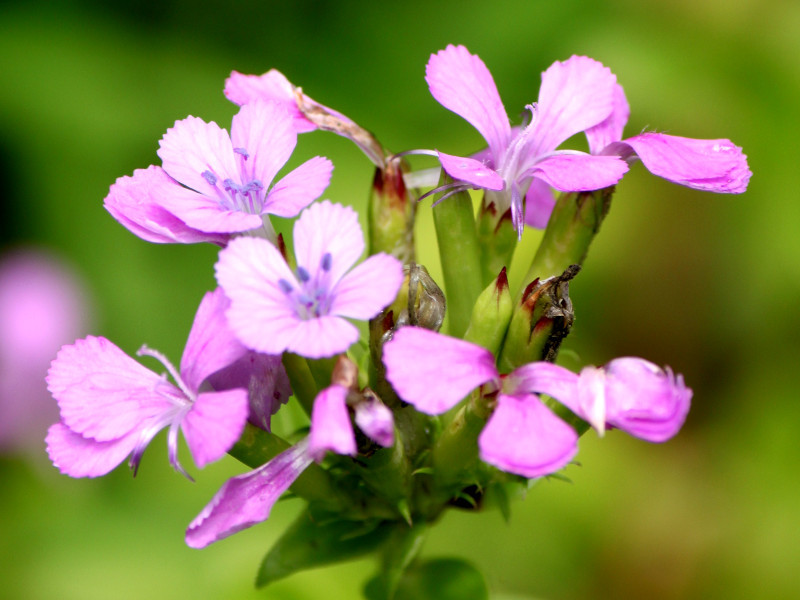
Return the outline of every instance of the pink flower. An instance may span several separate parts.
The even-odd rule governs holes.
[[[227,315],[232,329],[245,345],[260,352],[277,355],[287,350],[311,358],[327,357],[344,351],[359,338],[358,329],[344,318],[364,320],[372,318],[395,298],[403,279],[402,265],[397,259],[382,253],[371,256],[351,270],[364,248],[363,236],[356,213],[351,208],[324,201],[313,205],[304,211],[294,226],[294,240],[297,269],[292,271],[278,250],[263,239],[241,238],[234,240],[222,251],[216,267],[217,279],[232,303]]]
[[[144,347],[138,353],[159,359],[173,377],[175,384],[141,365],[105,338],[91,336],[64,347],[53,362],[47,376],[48,388],[58,402],[62,421],[51,426],[46,439],[48,453],[55,466],[68,475],[75,477],[94,477],[106,474],[130,455],[129,463],[135,472],[147,445],[162,428],[169,427],[168,439],[169,459],[174,469],[189,477],[178,461],[178,430],[182,431],[196,464],[201,467],[220,458],[239,438],[248,416],[248,390],[240,388],[206,392],[201,386],[208,376],[238,360],[247,351],[228,330],[223,316],[228,299],[218,290],[206,295],[200,305],[186,345],[179,372],[159,353]]]
[[[586,57],[574,56],[563,62],[556,62],[542,74],[542,83],[538,103],[526,106],[531,112],[531,122],[513,131],[491,75],[478,56],[470,54],[464,46],[450,46],[431,57],[426,70],[426,79],[433,97],[447,108],[469,121],[487,141],[489,149],[477,159],[438,153],[443,168],[453,179],[463,183],[460,189],[472,187],[487,190],[487,199],[496,205],[499,215],[510,209],[513,222],[520,236],[523,228],[523,199],[535,181],[563,191],[595,190],[615,184],[627,170],[627,165],[616,156],[594,156],[576,151],[555,149],[567,138],[602,122],[611,114],[616,77],[599,62]]]

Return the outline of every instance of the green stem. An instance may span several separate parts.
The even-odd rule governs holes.
[[[293,353],[284,352],[282,359],[283,364],[289,378],[293,394],[309,416],[312,410],[314,400],[317,395],[319,390],[306,359]]]

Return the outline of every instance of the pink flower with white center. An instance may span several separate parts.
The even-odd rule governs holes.
[[[519,368],[514,372],[523,380],[526,388],[554,397],[587,422],[602,435],[607,427],[618,428],[635,437],[652,442],[663,442],[674,436],[681,428],[689,411],[693,391],[685,385],[681,375],[674,375],[669,368],[663,369],[641,358],[624,357],[615,359],[602,368],[586,367],[578,374],[556,365],[544,362],[533,363]]]
[[[129,464],[135,473],[147,445],[160,430],[169,427],[168,437],[169,461],[176,470],[189,477],[178,460],[178,430],[182,431],[195,462],[200,468],[224,455],[238,439],[248,417],[248,390],[241,388],[207,392],[202,386],[209,376],[234,362],[247,352],[227,327],[224,316],[228,303],[221,290],[206,294],[200,305],[187,342],[179,373],[159,352],[143,347],[138,353],[160,360],[176,383],[142,366],[105,338],[91,336],[62,348],[49,370],[47,380],[49,390],[58,402],[62,421],[51,426],[46,439],[48,453],[55,466],[65,474],[75,477],[95,477],[108,473],[130,455]]]
[[[479,454],[482,460],[505,471],[531,478],[548,475],[564,467],[576,455],[578,436],[574,429],[555,415],[517,374],[519,369],[505,376],[498,374],[493,355],[486,349],[471,343],[420,328],[408,326],[399,329],[384,346],[383,355],[387,379],[401,398],[426,414],[440,414],[452,408],[478,386],[487,386],[484,392],[496,393],[496,407],[478,438]]]
[[[538,102],[527,106],[531,113],[531,122],[518,129],[512,129],[490,72],[478,56],[470,54],[464,46],[450,46],[431,57],[426,68],[426,80],[435,99],[448,109],[463,117],[475,127],[488,143],[488,150],[477,158],[460,157],[438,152],[442,167],[455,181],[450,193],[471,188],[486,189],[487,198],[502,216],[510,208],[513,223],[520,236],[523,228],[523,199],[531,186],[539,182],[563,191],[582,191],[600,189],[615,184],[629,168],[618,156],[596,156],[572,150],[556,150],[559,145],[573,135],[600,123],[611,114],[616,77],[600,63],[587,57],[574,56],[563,62],[556,62],[544,72]]]
[[[604,121],[586,130],[585,134],[592,154],[598,156],[617,156],[631,163],[638,158],[651,173],[678,184],[703,191],[738,194],[745,192],[751,175],[746,157],[740,148],[727,139],[693,139],[652,132],[645,133],[622,140],[622,133],[631,112],[623,89],[619,84],[614,84],[613,111]],[[526,202],[526,224],[541,228],[545,227],[555,202],[550,186],[538,185],[530,187]]]
[[[260,352],[278,354],[287,351],[311,358],[327,357],[347,350],[359,337],[359,331],[346,318],[365,320],[372,318],[394,300],[403,280],[402,264],[396,258],[382,253],[371,256],[351,270],[364,248],[363,235],[355,212],[352,208],[324,201],[306,209],[294,225],[294,244],[297,267],[293,272],[276,248],[264,240],[250,237],[235,239],[220,254],[216,269],[217,279],[232,303],[227,313],[231,328],[245,345]]]
[[[285,108],[276,103],[256,101],[242,107],[233,118],[230,134],[213,122],[207,123],[193,116],[176,122],[161,139],[159,153],[164,169],[157,167],[136,171],[133,177],[120,178],[112,187],[106,201],[107,208],[122,224],[139,236],[150,241],[201,241],[204,233],[212,241],[225,240],[230,234],[263,229],[267,238],[274,242],[276,237],[268,216],[294,217],[325,190],[330,180],[333,165],[327,158],[315,157],[297,167],[272,185],[279,170],[286,164],[296,144],[297,137],[291,117]]]

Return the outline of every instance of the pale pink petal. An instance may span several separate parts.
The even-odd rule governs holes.
[[[323,258],[328,253],[332,258],[327,275],[332,283],[338,281],[358,259],[364,250],[363,234],[358,221],[358,214],[350,207],[325,201],[313,204],[303,212],[294,227],[294,237],[295,253],[298,267],[304,267],[313,277],[320,272]]]
[[[314,131],[317,127],[306,118],[298,108],[295,97],[295,88],[284,75],[274,68],[262,75],[246,75],[233,71],[225,83],[224,93],[229,100],[240,106],[256,100],[262,100],[280,102],[291,115],[294,129],[297,133],[302,133]]]
[[[217,371],[232,364],[244,355],[247,351],[229,327],[225,313],[230,306],[230,302],[220,287],[214,291],[205,294],[196,313],[181,361],[180,372],[184,381],[190,389],[196,392],[207,377]]]
[[[505,187],[505,183],[503,179],[498,173],[481,162],[471,158],[455,156],[439,152],[438,156],[443,169],[454,179],[464,181],[470,183],[479,188],[493,190],[501,190]]]
[[[307,441],[304,440],[283,452],[258,469],[229,479],[201,512],[190,524],[186,532],[185,540],[188,546],[195,548],[203,548],[210,544],[267,519],[274,504],[312,462],[307,449]]]
[[[248,417],[248,393],[246,389],[235,389],[225,391],[200,393],[181,423],[181,428],[196,465],[200,468],[222,457],[240,437]]]
[[[431,56],[426,68],[426,80],[435,99],[445,107],[464,118],[477,129],[488,143],[495,161],[498,161],[510,138],[510,127],[507,115],[490,72],[482,61],[477,55],[473,55],[463,46],[448,45],[447,48]]]
[[[332,385],[322,390],[315,399],[311,416],[311,424],[309,436],[309,453],[315,461],[320,462],[328,451],[343,455],[355,455],[357,450],[355,438],[346,403],[347,389],[340,385]]]
[[[229,234],[253,230],[263,226],[262,217],[256,214],[252,214],[236,209],[228,208],[227,204],[211,195],[200,194],[187,189],[181,194],[171,194],[160,197],[159,204],[165,209],[191,227],[209,234]],[[213,190],[208,194],[214,194]]]
[[[493,355],[487,350],[474,344],[421,328],[409,326],[400,328],[383,347],[383,361],[386,367],[386,377],[401,398],[426,414],[440,414],[450,409],[477,387],[498,377]]]
[[[579,153],[557,153],[538,161],[531,170],[533,175],[542,179],[552,187],[560,191],[590,191],[602,189],[616,184],[627,171],[628,167],[624,161],[614,156],[595,156]]]
[[[167,197],[174,197],[177,204],[187,200],[194,202],[197,193],[183,187],[165,173],[160,167],[151,166],[146,169],[135,170],[132,176],[121,177],[112,185],[104,202],[104,206],[114,218],[130,231],[144,240],[155,243],[189,243],[208,242],[224,245],[228,239],[227,235],[215,233],[205,233],[191,227],[166,209],[162,200]]]
[[[51,365],[47,377],[48,389],[58,402],[63,423],[75,432],[101,442],[114,440],[140,428],[150,419],[165,414],[173,405],[170,396],[177,402],[185,401],[183,394],[163,377],[142,366],[105,338],[90,336],[62,348]]]
[[[90,438],[86,438],[74,432],[62,423],[58,423],[50,426],[45,440],[48,455],[55,466],[64,474],[74,477],[98,477],[106,474],[118,466],[130,455],[138,440],[138,432],[134,432],[114,440],[106,442],[99,442]]]
[[[585,56],[573,56],[563,62],[556,62],[542,74],[542,80],[533,127],[536,129],[530,140],[529,152],[537,156],[551,151],[568,138],[605,120],[611,114],[614,107],[614,91],[616,83],[616,76],[599,62]]]
[[[329,159],[317,156],[305,162],[280,179],[267,194],[262,212],[286,218],[296,217],[299,212],[322,194],[329,184],[333,168],[333,165]]]
[[[201,174],[209,170],[220,180],[230,178],[237,182],[239,177],[229,133],[213,122],[207,123],[196,117],[190,116],[185,119],[177,121],[173,127],[168,129],[160,141],[160,147],[157,153],[161,159],[164,170],[178,182],[202,194],[216,194],[214,187]]]
[[[287,350],[308,358],[322,358],[345,352],[353,344],[359,339],[359,333],[356,327],[344,319],[336,316],[322,316],[313,319],[297,321],[295,328],[295,335],[286,349]]]
[[[590,153],[595,154],[601,154],[606,147],[610,144],[621,140],[624,128],[629,118],[630,110],[623,88],[617,83],[614,88],[613,103],[613,109],[609,117],[597,125],[586,130],[585,134],[589,145]]]
[[[526,225],[540,229],[546,228],[548,222],[556,201],[551,187],[541,179],[537,178],[533,178],[526,194],[525,203],[525,217],[524,221]]]
[[[625,145],[631,147],[647,169],[652,173],[675,183],[700,190],[722,193],[743,193],[746,189],[751,176],[746,157],[740,148],[727,139],[705,140],[687,138],[655,133],[647,133],[624,140],[609,149],[620,154]]]
[[[512,389],[516,392],[536,393],[545,394],[554,398],[577,414],[581,414],[577,384],[579,379],[578,375],[567,369],[549,362],[540,361],[524,365],[514,370],[508,377],[509,382],[513,382]]]
[[[497,407],[478,438],[479,453],[482,460],[504,471],[530,478],[540,477],[553,473],[568,464],[577,452],[577,433],[549,409],[534,395],[513,396],[498,394]]]
[[[334,297],[331,307],[331,314],[362,320],[366,320],[375,316],[394,300],[404,280],[403,266],[399,260],[392,256],[382,253],[371,256],[344,275],[332,292]]]
[[[244,184],[254,180],[259,180],[265,189],[269,187],[278,171],[286,164],[296,145],[297,135],[292,126],[292,120],[285,108],[276,103],[260,101],[254,101],[243,106],[233,118],[231,128],[231,142],[238,155],[240,175],[234,181]]]

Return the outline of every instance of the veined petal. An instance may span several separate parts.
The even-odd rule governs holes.
[[[206,293],[199,306],[186,345],[181,362],[180,369],[181,376],[188,387],[196,392],[207,377],[217,371],[232,364],[245,354],[247,350],[233,333],[228,325],[225,313],[231,303],[219,287],[215,291]]]
[[[305,162],[280,179],[267,194],[262,212],[286,218],[295,217],[303,209],[322,194],[329,184],[333,168],[333,165],[329,159],[317,156]]]
[[[258,100],[245,104],[233,118],[231,128],[231,142],[234,149],[244,150],[246,153],[239,162],[239,176],[234,179],[238,183],[245,184],[254,180],[259,180],[265,189],[271,184],[278,171],[286,164],[296,145],[297,135],[292,126],[292,120],[286,108],[277,103]]]
[[[394,257],[383,253],[379,253],[368,258],[349,272],[345,274],[333,290],[332,314],[363,320],[369,319],[377,315],[380,311],[394,300],[403,282],[404,277],[402,263]]]
[[[120,177],[111,187],[104,201],[104,206],[114,218],[130,231],[144,240],[155,243],[188,243],[209,242],[224,246],[230,236],[214,233],[208,233],[192,228],[165,208],[162,199],[166,197],[174,197],[177,204],[185,200],[194,201],[197,193],[183,187],[165,173],[160,167],[151,166],[146,169],[135,170],[132,176]]]
[[[363,234],[356,213],[351,207],[332,203],[327,200],[312,205],[304,211],[294,225],[294,237],[295,253],[298,267],[303,267],[310,273],[313,280],[320,271],[324,256],[329,253],[331,260],[327,274],[332,284],[338,281],[358,259],[364,250]]]
[[[176,401],[186,401],[182,393],[162,377],[142,366],[105,338],[89,336],[61,349],[50,367],[47,377],[48,389],[58,402],[63,423],[74,432],[101,442],[113,441],[141,428],[147,421],[168,411]]]
[[[190,524],[187,530],[185,540],[190,547],[201,548],[267,519],[273,505],[311,463],[312,459],[308,453],[307,440],[303,440],[275,457],[260,468],[229,479],[201,512]]]
[[[629,117],[630,109],[622,85],[616,84],[614,88],[612,113],[603,121],[597,125],[586,130],[585,132],[591,154],[601,154],[606,147],[610,144],[621,140],[623,131]]]
[[[464,181],[470,183],[479,188],[498,191],[504,189],[505,183],[502,177],[494,170],[488,167],[481,162],[471,158],[454,156],[439,152],[437,153],[443,169],[454,179]]]
[[[344,319],[337,316],[323,316],[297,322],[293,339],[286,349],[302,356],[310,358],[321,358],[328,357],[344,352],[359,339],[359,333],[356,327]]]
[[[548,475],[564,467],[577,453],[577,433],[551,411],[534,395],[513,396],[498,394],[496,408],[480,435],[478,440],[479,452],[482,460],[504,471],[532,478]]]
[[[563,62],[556,62],[543,73],[533,132],[529,146],[529,153],[539,155],[553,151],[561,143],[573,135],[600,123],[611,115],[614,105],[614,91],[617,77],[606,67],[599,62],[585,56],[573,56]]]
[[[311,426],[309,436],[309,453],[315,461],[320,462],[328,450],[343,455],[355,455],[357,450],[354,434],[346,404],[347,389],[340,385],[332,385],[322,390],[315,399],[311,416]]]
[[[123,462],[131,453],[136,445],[138,438],[138,430],[111,441],[100,442],[93,439],[84,437],[74,432],[62,423],[56,423],[49,428],[45,441],[48,455],[55,466],[64,474],[74,477],[98,477],[106,474]]]
[[[592,191],[615,185],[627,171],[629,166],[624,161],[615,156],[595,156],[578,153],[556,153],[537,162],[531,169],[533,175],[540,178],[553,187],[560,191]]]
[[[426,80],[435,99],[445,107],[462,117],[475,127],[488,143],[495,161],[498,161],[510,138],[510,127],[507,115],[490,72],[482,61],[477,55],[473,55],[463,46],[448,45],[446,49],[432,55],[426,67]]]
[[[541,179],[537,178],[533,178],[526,194],[525,209],[525,215],[524,220],[526,225],[540,229],[546,228],[548,222],[556,201],[551,188],[548,184]]]
[[[392,339],[384,345],[383,356],[387,379],[401,398],[426,414],[440,414],[450,409],[477,387],[498,377],[493,355],[487,350],[474,344],[417,327],[407,326],[396,331]]]
[[[191,227],[209,234],[229,234],[253,230],[263,226],[262,217],[256,214],[252,214],[238,210],[226,208],[213,197],[191,191],[187,189],[183,195],[176,194],[161,197],[159,203],[167,210]]]
[[[514,392],[534,393],[545,394],[554,398],[577,414],[581,414],[577,384],[579,379],[578,375],[567,369],[549,362],[541,361],[521,366],[514,370],[507,378]]]
[[[230,178],[238,182],[239,173],[234,156],[233,148],[228,132],[213,122],[207,123],[196,117],[190,116],[185,119],[177,121],[173,127],[168,129],[160,141],[157,153],[162,160],[163,168],[169,175],[180,183],[202,194],[213,193],[213,187],[201,174],[206,171],[212,171],[219,180]]]
[[[675,183],[696,189],[721,193],[743,193],[746,189],[751,176],[746,157],[740,148],[727,139],[705,140],[687,138],[655,133],[647,133],[624,140],[616,146],[629,145],[650,172]]]
[[[240,437],[248,417],[248,391],[244,389],[235,389],[225,391],[200,393],[181,423],[181,428],[196,465],[200,468],[222,457]]]

